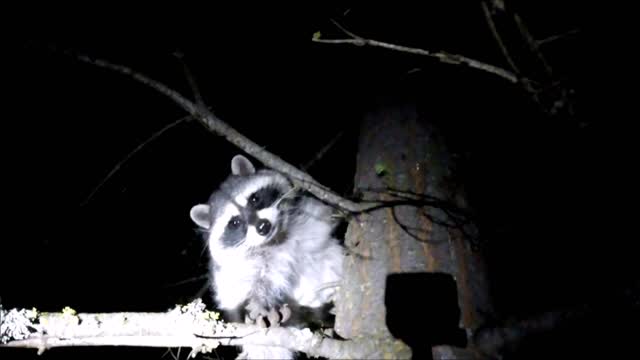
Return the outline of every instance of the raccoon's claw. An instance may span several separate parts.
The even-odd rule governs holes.
[[[269,312],[267,316],[269,323],[271,327],[279,327],[280,325],[280,315],[276,309],[274,308],[272,308]]]
[[[277,321],[273,314],[273,310],[269,311],[263,306],[255,302],[250,302],[246,307],[247,312],[245,316],[245,323],[258,325],[260,327],[265,328],[267,327],[267,320],[269,324],[272,327]]]
[[[259,317],[267,315],[268,312],[265,307],[262,306],[255,302],[249,302],[249,304],[244,308],[248,311],[247,313],[247,317],[253,322],[255,322]],[[245,322],[247,322],[247,320],[245,317]]]
[[[268,310],[264,307],[252,302],[246,306],[247,313],[245,317],[245,323],[250,324],[255,324],[261,327],[277,327],[282,323],[286,322],[291,316],[291,310],[287,304],[285,304],[278,309],[276,308],[272,308]],[[268,326],[267,325],[266,321],[268,321]]]
[[[288,304],[285,303],[280,309],[279,311],[282,317],[281,322],[283,323],[287,321],[287,320],[291,318],[292,312],[288,305]]]
[[[292,312],[288,305],[289,304],[283,304],[277,311],[276,308],[272,308],[269,313],[268,318],[271,326],[281,326],[279,325],[286,322],[291,318]]]
[[[245,317],[245,323],[248,324],[254,325],[254,324],[262,328],[267,328],[267,324],[265,320],[265,316],[259,315],[255,318],[252,318],[248,313]]]
[[[262,328],[266,328],[268,327],[267,324],[264,319],[264,316],[259,316],[256,320],[255,324]]]

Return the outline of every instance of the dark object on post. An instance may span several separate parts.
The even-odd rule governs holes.
[[[431,347],[437,345],[449,345],[464,348],[467,342],[465,331],[459,327],[460,315],[456,282],[451,275],[443,273],[401,273],[387,275],[385,299],[387,326],[394,337],[398,338],[407,343],[412,349],[414,359],[432,359]]]

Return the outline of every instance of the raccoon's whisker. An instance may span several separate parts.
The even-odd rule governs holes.
[[[324,284],[321,286],[316,288],[316,292],[322,291],[323,290],[340,286],[340,282],[336,281],[337,282],[332,282]]]
[[[276,201],[274,205],[275,206],[277,207],[280,203],[280,202],[286,198],[288,198],[290,195],[295,193],[298,189],[298,188],[294,186],[289,190],[280,196]]]

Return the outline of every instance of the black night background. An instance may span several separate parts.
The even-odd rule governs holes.
[[[252,5],[188,9],[186,16],[103,17],[99,9],[80,16],[44,11],[24,22],[4,56],[2,143],[3,238],[0,244],[0,295],[3,308],[24,307],[56,312],[68,305],[81,312],[163,311],[197,296],[210,297],[206,289],[207,256],[204,244],[189,217],[189,207],[204,200],[229,171],[229,161],[239,150],[195,121],[182,122],[146,144],[132,156],[88,199],[91,193],[118,163],[163,127],[187,115],[169,99],[123,75],[79,62],[61,54],[61,49],[70,49],[131,67],[192,98],[178,53],[191,71],[205,101],[216,115],[268,150],[297,166],[305,165],[328,143],[341,133],[334,147],[308,169],[313,177],[345,196],[352,196],[359,120],[379,99],[409,101],[440,126],[451,149],[461,161],[461,173],[480,226],[479,243],[486,248],[492,299],[500,322],[553,311],[569,311],[574,315],[560,327],[528,339],[510,358],[554,358],[627,353],[637,332],[639,297],[632,238],[619,235],[625,223],[618,218],[621,185],[617,183],[619,153],[612,138],[613,118],[603,116],[597,100],[599,75],[580,3],[536,2],[516,5],[532,31],[542,38],[570,32],[544,48],[557,79],[571,91],[573,116],[547,116],[520,87],[488,73],[416,55],[363,46],[312,43],[312,35],[319,30],[323,38],[345,38],[331,18],[358,35],[391,43],[458,54],[508,68],[477,1],[441,1],[418,5],[398,4],[297,7]],[[45,351],[43,359],[114,357],[161,358],[167,349],[105,348],[70,348]],[[2,349],[0,359],[36,359],[35,349]]]

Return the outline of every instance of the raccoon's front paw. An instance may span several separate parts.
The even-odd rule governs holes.
[[[255,324],[263,328],[270,327],[278,327],[282,323],[286,322],[291,316],[291,310],[286,303],[278,308],[273,308],[269,309],[254,302],[250,302],[246,307],[247,312],[245,318],[245,323],[250,324]]]
[[[266,319],[268,319],[270,311],[265,307],[259,303],[255,301],[250,301],[245,308],[246,312],[245,317],[245,323],[250,324],[255,324],[266,329],[267,325]]]
[[[287,304],[283,304],[280,308],[271,308],[268,314],[267,317],[271,327],[276,327],[290,319],[291,315],[291,310]]]

